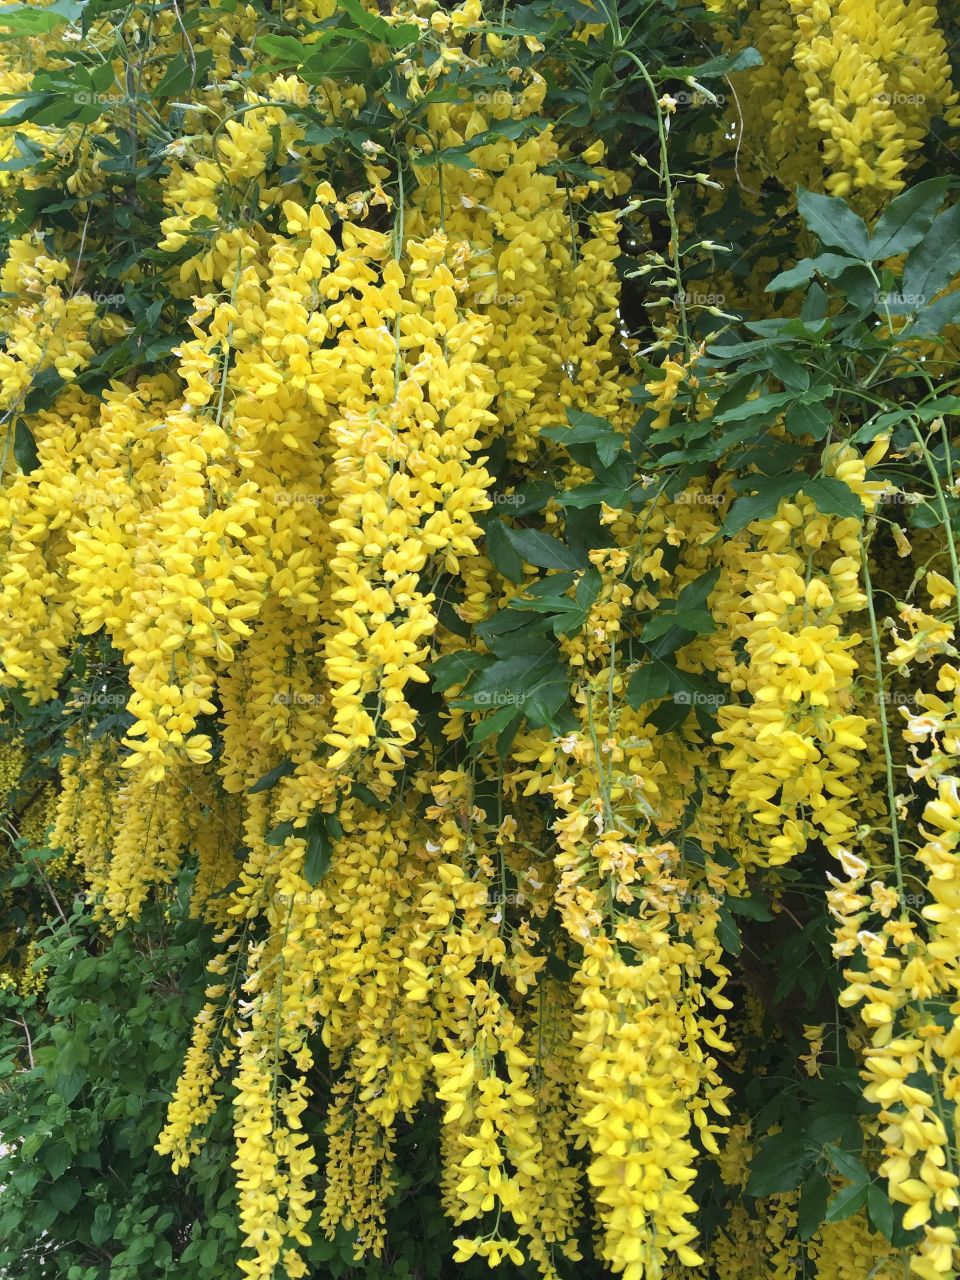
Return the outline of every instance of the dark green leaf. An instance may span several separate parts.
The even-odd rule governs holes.
[[[760,1197],[794,1190],[800,1186],[805,1176],[815,1161],[816,1155],[803,1136],[784,1131],[765,1140],[752,1162],[750,1176],[746,1190],[749,1195]]]
[[[271,788],[281,779],[293,773],[296,767],[292,760],[285,760],[266,773],[248,789],[249,794],[257,794]]]
[[[61,1213],[68,1213],[75,1207],[80,1198],[81,1192],[81,1185],[79,1179],[74,1176],[70,1175],[60,1179],[54,1183],[49,1192],[49,1199]]]
[[[832,477],[820,477],[803,482],[803,493],[814,502],[821,513],[837,515],[843,517],[859,517],[863,515],[863,506],[860,497],[842,481]]]
[[[766,292],[785,291],[791,290],[805,284],[817,273],[833,279],[851,266],[851,258],[831,253],[825,253],[813,258],[804,258],[793,267],[778,274],[766,286]]]
[[[557,441],[568,448],[572,445],[590,444],[594,447],[602,465],[609,467],[623,450],[626,443],[626,438],[606,420],[582,411],[568,409],[567,414],[570,425],[543,429],[540,435]]]
[[[808,478],[802,472],[789,475],[770,477],[755,494],[739,498],[731,507],[723,524],[723,533],[730,536],[745,528],[752,521],[765,519],[775,514],[781,499],[794,494],[808,483]]]
[[[868,1183],[860,1185],[848,1185],[838,1191],[829,1205],[824,1221],[830,1223],[843,1220],[851,1216],[861,1208],[866,1201],[868,1192]]]
[[[641,667],[631,678],[627,687],[626,694],[629,705],[636,709],[648,702],[654,701],[668,695],[670,684],[668,670],[665,665],[659,662],[653,662]]]
[[[954,292],[921,307],[915,319],[901,330],[899,335],[900,339],[913,338],[930,338],[939,336],[947,326],[955,324],[960,316],[960,292]]]
[[[264,839],[267,844],[273,846],[280,846],[284,844],[286,840],[294,834],[294,826],[292,820],[288,820],[279,824],[265,835]]]
[[[822,403],[809,404],[801,400],[795,403],[787,412],[785,418],[786,429],[794,435],[808,435],[818,440],[823,438],[827,435],[833,420],[830,410]]]
[[[717,937],[724,949],[732,955],[739,956],[742,950],[742,941],[739,929],[732,915],[724,906],[718,911],[717,932]],[[750,1194],[767,1194],[748,1187]]]
[[[917,246],[928,232],[941,205],[950,182],[949,177],[935,177],[920,183],[896,196],[883,212],[870,238],[869,253],[871,261],[879,261],[905,253]]]
[[[754,898],[743,899],[728,897],[724,901],[730,910],[739,915],[758,921],[769,921],[774,918],[766,905],[762,900]]]
[[[869,257],[870,236],[866,225],[843,200],[800,189],[797,200],[798,211],[808,227],[820,240],[823,244],[838,248],[855,258],[866,261]]]
[[[801,1240],[808,1242],[823,1223],[827,1204],[830,1193],[830,1182],[819,1170],[813,1170],[808,1174],[801,1187],[798,1209],[798,1232]]]
[[[49,93],[28,93],[20,98],[0,114],[0,127],[17,125],[30,121],[35,121],[44,111],[57,104],[57,96]]]
[[[839,1147],[832,1145],[827,1145],[824,1150],[827,1157],[840,1174],[856,1185],[866,1184],[871,1177],[859,1158]]]
[[[39,459],[36,444],[32,433],[21,418],[16,424],[14,435],[14,457],[24,474],[31,474],[39,465]]]
[[[303,873],[304,877],[311,886],[320,882],[328,871],[330,865],[334,842],[329,827],[329,815],[314,813],[307,825],[305,833],[306,839]]]
[[[433,680],[433,691],[441,692],[453,686],[464,684],[477,669],[487,664],[489,660],[487,656],[471,650],[460,650],[441,656],[430,664],[429,670]]]
[[[258,50],[266,54],[274,63],[284,66],[298,66],[309,56],[309,47],[304,46],[299,40],[289,36],[279,35],[271,33],[257,38],[255,45]]]
[[[724,76],[757,66],[763,65],[763,58],[753,46],[738,50],[736,53],[714,57],[695,67],[664,67],[660,75],[665,77],[682,78],[685,82],[689,76],[699,80]]]
[[[776,417],[776,412],[795,401],[797,395],[791,391],[760,395],[752,399],[746,399],[740,404],[731,407],[714,418],[715,423],[739,422],[759,416],[772,414]]]
[[[893,1236],[894,1226],[893,1206],[886,1192],[878,1185],[873,1183],[868,1187],[866,1204],[870,1220],[874,1228],[887,1239],[891,1240]]]
[[[36,35],[49,32],[66,23],[75,21],[82,11],[82,3],[69,0],[55,0],[53,4],[43,7],[33,4],[17,4],[0,7],[0,25],[18,35]]]
[[[488,557],[502,575],[516,584],[523,581],[523,562],[510,537],[508,529],[498,518],[489,521],[486,528],[486,550]]]
[[[960,269],[960,202],[936,217],[923,239],[910,253],[904,266],[901,289],[903,296],[918,299],[918,305],[932,302],[935,296],[951,282]]]
[[[574,569],[583,567],[580,559],[563,543],[549,534],[533,529],[513,529],[504,527],[507,536],[522,560],[541,568]]]
[[[213,62],[213,55],[211,51],[202,49],[195,51],[192,61],[185,53],[179,53],[172,59],[154,93],[156,98],[179,98],[187,94],[194,88],[202,84]]]

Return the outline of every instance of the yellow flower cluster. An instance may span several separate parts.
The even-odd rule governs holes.
[[[824,187],[835,196],[856,195],[873,205],[887,193],[902,189],[905,170],[929,134],[932,121],[938,117],[956,123],[960,98],[952,80],[947,29],[941,25],[936,6],[922,0],[760,0],[745,7],[737,42],[754,44],[765,60],[756,74],[736,76],[744,168],[761,178],[774,175],[786,186]]]

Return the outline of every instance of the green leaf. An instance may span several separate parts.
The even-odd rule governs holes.
[[[830,1193],[830,1182],[819,1170],[813,1170],[808,1174],[801,1187],[798,1209],[798,1232],[801,1240],[809,1241],[823,1222]]]
[[[384,811],[388,806],[387,802],[381,799],[368,787],[363,784],[358,783],[354,783],[350,791],[351,796],[359,800],[364,804],[378,811]]]
[[[296,767],[293,761],[288,759],[283,761],[265,774],[247,789],[249,794],[257,794],[271,788],[281,779],[293,773]]]
[[[80,1069],[62,1073],[57,1076],[55,1084],[56,1091],[64,1102],[68,1105],[76,1099],[87,1081],[87,1077],[84,1071]]]
[[[216,1263],[218,1255],[218,1247],[217,1240],[212,1237],[208,1237],[203,1243],[198,1254],[198,1260],[201,1266],[205,1268],[211,1268]]]
[[[111,1221],[112,1215],[112,1206],[105,1204],[100,1204],[96,1208],[90,1230],[91,1241],[96,1245],[101,1245],[110,1238],[114,1230],[114,1226]]]
[[[637,709],[646,703],[660,699],[668,694],[670,686],[669,673],[667,668],[663,663],[656,662],[646,664],[633,674],[627,686],[626,695],[628,703],[632,708]]]
[[[346,80],[365,79],[372,66],[369,49],[366,41],[358,38],[330,38],[325,41],[311,46],[312,52],[300,69],[300,78],[309,83],[317,84],[327,77]]]
[[[859,1185],[869,1183],[870,1175],[858,1157],[832,1144],[824,1148],[826,1156],[837,1171],[854,1184]]]
[[[838,1222],[851,1216],[859,1210],[866,1202],[868,1191],[868,1183],[860,1185],[849,1185],[839,1190],[830,1203],[824,1219],[826,1223]]]
[[[936,217],[924,238],[910,253],[904,266],[901,288],[903,296],[918,299],[921,304],[932,302],[935,296],[952,281],[960,268],[960,202]]]
[[[60,1140],[44,1150],[41,1155],[41,1159],[48,1172],[54,1180],[59,1179],[70,1165],[74,1155],[65,1141]]]
[[[554,485],[548,481],[534,481],[516,488],[515,493],[503,495],[502,500],[505,505],[509,505],[511,516],[516,517],[533,513],[542,509],[555,493]],[[500,501],[500,497],[495,497],[493,501]]]
[[[794,435],[808,435],[818,440],[825,438],[833,421],[830,410],[822,403],[811,404],[802,400],[796,402],[787,412],[785,418],[785,427]]]
[[[310,50],[295,38],[271,33],[257,38],[254,45],[258,50],[266,54],[274,63],[284,66],[297,66],[304,62],[309,55]]]
[[[562,491],[555,496],[558,505],[574,509],[581,510],[604,503],[618,510],[624,508],[628,501],[627,491],[609,484],[599,482],[585,484],[566,491]]]
[[[79,1179],[71,1175],[60,1179],[54,1183],[49,1192],[49,1198],[60,1213],[68,1213],[75,1207],[80,1198],[81,1192],[81,1185]]]
[[[568,569],[576,569],[584,567],[582,561],[563,543],[556,538],[539,530],[529,529],[511,529],[504,527],[507,537],[515,550],[524,561],[541,568]]]
[[[283,845],[288,838],[294,834],[294,825],[292,820],[287,820],[279,824],[268,832],[264,837],[265,843],[274,847]]]
[[[0,164],[0,172],[17,172],[37,167],[43,159],[43,152],[24,134],[18,132],[15,136],[16,155]]]
[[[442,692],[453,686],[465,684],[472,674],[479,668],[487,664],[489,660],[487,656],[472,650],[465,649],[441,656],[430,664],[429,669],[433,682],[433,691]]]
[[[82,3],[65,0],[56,0],[51,5],[42,7],[32,4],[17,4],[0,7],[0,25],[19,35],[36,35],[49,32],[66,23],[75,21],[80,15],[83,7]]]
[[[749,1195],[758,1197],[790,1191],[798,1188],[817,1157],[802,1135],[783,1132],[766,1139],[752,1161],[750,1177],[746,1189]]]
[[[305,829],[306,845],[303,871],[304,877],[310,885],[316,885],[326,874],[330,866],[335,837],[331,828],[331,818],[335,816],[313,813]]]
[[[568,409],[567,414],[570,425],[542,429],[541,436],[555,440],[568,448],[572,445],[592,444],[603,466],[610,467],[623,450],[626,443],[625,437],[606,420],[582,411]]]
[[[724,76],[757,66],[763,65],[763,59],[758,50],[751,46],[739,50],[733,54],[717,56],[695,67],[665,67],[660,74],[664,77],[679,78],[686,82],[689,77],[699,80]]]
[[[878,261],[903,254],[917,246],[928,232],[943,201],[950,179],[944,176],[929,179],[903,192],[892,200],[881,216],[870,238],[869,255],[871,261]]]
[[[892,1240],[894,1228],[893,1206],[888,1196],[881,1186],[872,1182],[867,1191],[867,1209],[870,1220],[874,1228],[888,1240]]]
[[[707,571],[701,575],[693,582],[684,587],[680,592],[677,601],[677,610],[678,618],[681,613],[692,610],[698,610],[705,607],[709,596],[715,588],[719,579],[721,571],[719,567]]]
[[[727,897],[724,902],[730,910],[739,915],[758,921],[769,921],[774,918],[766,904],[762,900],[754,898],[744,899]]]
[[[415,153],[410,157],[415,165],[435,165],[439,163],[453,164],[466,170],[474,167],[475,163],[470,153],[479,147],[487,145],[501,138],[515,140],[530,130],[538,130],[546,127],[547,122],[543,118],[530,116],[520,120],[506,119],[498,122],[460,146],[443,148],[437,151]]]
[[[948,325],[955,324],[960,316],[960,292],[953,292],[921,307],[914,321],[903,328],[898,335],[900,339],[915,338],[927,338],[939,336]]]
[[[844,517],[859,517],[863,515],[863,506],[860,497],[843,482],[833,477],[820,477],[803,482],[803,493],[813,501],[822,514],[832,514]]]
[[[0,127],[17,125],[30,121],[35,121],[41,113],[52,106],[56,106],[58,101],[57,95],[49,93],[29,93],[20,97],[12,105],[0,114]]]
[[[765,288],[765,292],[784,291],[796,288],[806,283],[817,273],[833,279],[851,266],[851,258],[831,253],[825,253],[813,258],[804,258],[792,267],[774,277]]]
[[[490,737],[499,734],[521,716],[516,706],[511,704],[499,708],[491,714],[485,717],[478,723],[474,727],[471,734],[471,742],[476,744],[486,740]]]
[[[557,708],[567,696],[569,677],[564,666],[559,661],[555,647],[543,648],[541,643],[527,652],[515,653],[497,660],[481,672],[458,702],[475,710],[489,710],[502,707],[522,708],[526,714],[531,699],[535,698],[534,711],[541,713],[545,707]]]
[[[718,912],[717,931],[717,937],[724,949],[734,956],[740,956],[742,949],[742,941],[739,928],[729,911],[725,907],[721,907]],[[750,1194],[764,1194],[753,1190],[748,1187]]]
[[[14,434],[14,457],[24,474],[30,474],[39,467],[39,459],[36,443],[32,433],[21,418],[17,422]]]
[[[515,583],[523,582],[523,562],[509,535],[509,531],[500,519],[493,519],[488,522],[485,533],[487,554],[492,563],[505,578]]]
[[[731,507],[723,524],[722,531],[726,536],[731,536],[742,530],[752,521],[765,519],[775,514],[781,499],[795,494],[801,487],[805,488],[809,478],[802,473],[769,477],[756,494],[739,498]]]
[[[196,50],[192,62],[184,52],[179,53],[172,59],[154,92],[154,98],[180,98],[202,83],[213,62],[213,55],[211,50]]]
[[[348,13],[358,26],[379,41],[398,49],[414,42],[420,37],[420,29],[415,23],[401,23],[394,25],[383,18],[366,10],[359,0],[339,0],[339,8]]]
[[[870,240],[867,226],[842,199],[822,195],[800,188],[798,192],[797,206],[800,214],[809,229],[825,244],[839,249],[861,261],[868,260]]]
[[[714,422],[720,424],[731,422],[738,422],[762,415],[773,414],[796,400],[796,394],[790,391],[760,395],[752,399],[746,399],[741,403],[725,410],[714,418]]]

